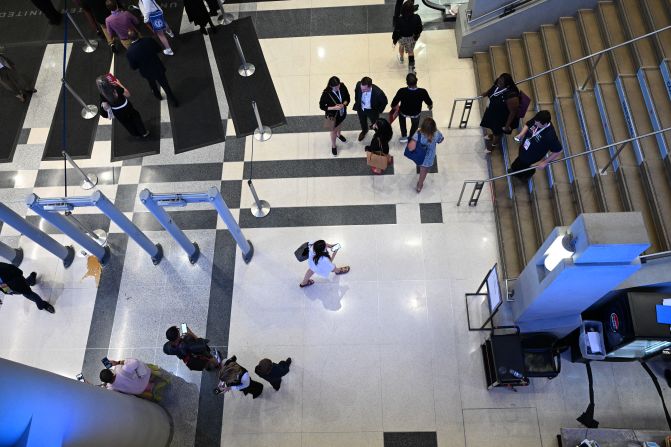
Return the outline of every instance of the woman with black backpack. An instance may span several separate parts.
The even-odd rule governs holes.
[[[408,52],[408,67],[410,72],[415,73],[415,68],[414,47],[423,30],[423,25],[420,17],[415,12],[414,4],[413,0],[406,0],[401,7],[401,15],[397,18],[392,36],[393,45],[399,44],[399,63],[404,64],[404,53]]]
[[[235,355],[225,361],[221,368],[219,376],[220,381],[218,385],[214,390],[214,394],[226,393],[232,389],[242,391],[244,395],[252,394],[254,400],[261,395],[263,390],[263,384],[252,380],[247,370],[237,363],[237,358]]]

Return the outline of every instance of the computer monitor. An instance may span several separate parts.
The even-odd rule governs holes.
[[[485,282],[487,286],[487,290],[490,313],[494,314],[502,303],[502,298],[498,275],[497,269],[497,265],[496,263],[488,273],[485,279]]]

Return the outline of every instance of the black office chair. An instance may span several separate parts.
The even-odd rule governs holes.
[[[522,334],[522,348],[525,366],[525,373],[526,377],[544,377],[551,379],[555,377],[560,373],[561,367],[560,353],[557,347],[558,338],[553,335],[548,333],[530,333],[526,334]]]

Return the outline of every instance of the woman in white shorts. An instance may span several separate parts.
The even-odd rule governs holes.
[[[301,288],[307,287],[314,284],[314,280],[310,279],[314,273],[327,279],[332,271],[337,275],[345,274],[349,272],[350,266],[336,267],[333,261],[338,251],[339,247],[332,244],[328,244],[323,240],[318,240],[313,243],[309,241],[309,253],[308,262],[309,268],[306,273],[302,282],[299,284]],[[331,254],[328,253],[331,248]]]
[[[409,71],[415,73],[415,67],[414,48],[416,42],[419,38],[423,29],[421,18],[414,12],[414,4],[412,0],[407,0],[402,6],[401,11],[401,15],[396,22],[396,26],[392,35],[393,44],[399,43],[399,62],[404,63],[404,53],[408,52],[408,63]]]

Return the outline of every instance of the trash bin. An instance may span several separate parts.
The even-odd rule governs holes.
[[[579,339],[579,346],[583,358],[590,360],[603,360],[606,356],[606,351],[604,341],[603,325],[600,321],[584,320],[581,325]]]

